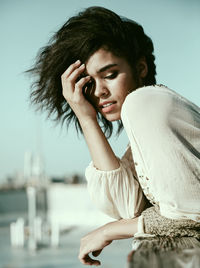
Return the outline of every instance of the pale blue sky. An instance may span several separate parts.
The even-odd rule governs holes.
[[[78,139],[73,126],[68,133],[63,128],[62,132],[59,126],[55,127],[51,121],[45,121],[45,115],[36,115],[33,108],[30,108],[28,99],[31,80],[22,73],[31,66],[39,48],[45,45],[54,32],[59,29],[66,20],[83,8],[93,5],[103,6],[113,10],[117,13],[135,20],[141,24],[154,43],[157,68],[157,82],[164,84],[186,97],[196,104],[200,105],[200,7],[200,1],[196,0],[125,0],[121,1],[111,0],[75,0],[71,1],[65,0],[15,0],[0,0],[0,31],[1,35],[0,52],[1,88],[0,109],[1,130],[0,135],[0,181],[2,181],[5,177],[23,169],[24,152],[28,150],[36,152],[39,141],[45,161],[45,167],[47,175],[61,175],[75,172],[82,173],[90,160],[86,145],[82,138]],[[127,144],[127,139],[125,133],[118,139],[112,138],[111,143],[117,155],[121,156]],[[42,130],[38,140],[38,129]]]

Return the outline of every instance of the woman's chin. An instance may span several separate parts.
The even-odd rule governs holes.
[[[108,114],[103,116],[109,121],[112,122],[117,121],[121,119],[121,116],[117,114]]]

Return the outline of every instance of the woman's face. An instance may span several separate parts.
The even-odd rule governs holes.
[[[121,119],[121,111],[122,105],[126,97],[130,92],[135,90],[138,86],[133,78],[132,71],[129,65],[126,60],[120,57],[115,56],[110,52],[103,49],[100,49],[90,57],[86,63],[86,71],[89,76],[91,76],[92,86],[92,92],[91,101],[95,106],[97,111],[99,111],[108,121],[113,121]]]

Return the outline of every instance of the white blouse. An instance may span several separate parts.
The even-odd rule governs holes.
[[[149,201],[160,209],[161,215],[174,219],[190,219],[200,222],[200,108],[196,105],[172,90],[162,85],[156,85],[139,88],[127,96],[122,107],[121,118],[130,142],[130,146],[120,161],[120,166],[117,170],[105,171],[97,170],[91,161],[85,172],[89,193],[93,201],[103,212],[116,219],[125,218],[132,218],[141,214],[145,206],[145,200],[143,193]],[[140,224],[143,224],[140,218]]]

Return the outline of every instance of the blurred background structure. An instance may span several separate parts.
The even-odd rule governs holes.
[[[83,267],[77,259],[80,237],[98,226],[112,220],[98,211],[91,202],[87,193],[84,171],[90,160],[90,156],[83,138],[77,136],[72,126],[67,133],[65,127],[56,126],[50,120],[46,120],[46,114],[36,113],[29,103],[29,96],[31,80],[24,72],[31,67],[38,51],[63,24],[68,18],[88,6],[97,5],[111,9],[119,14],[130,18],[141,24],[154,43],[157,69],[157,82],[164,84],[187,98],[196,104],[200,106],[200,96],[199,92],[200,78],[199,68],[200,56],[200,0],[187,0],[126,0],[122,1],[90,0],[37,0],[33,1],[21,0],[0,0],[0,30],[1,34],[0,53],[0,75],[1,79],[0,88],[0,115],[1,123],[0,144],[0,267],[26,268],[33,267]],[[131,240],[113,242],[102,254],[102,267],[123,267],[126,261],[126,256],[131,249]],[[110,140],[111,145],[118,156],[122,155],[128,142],[124,131],[119,138],[113,136]]]

